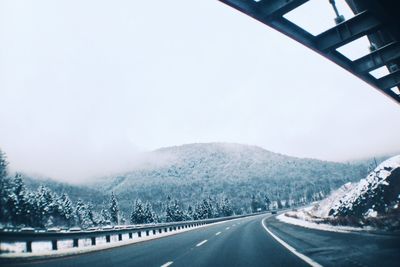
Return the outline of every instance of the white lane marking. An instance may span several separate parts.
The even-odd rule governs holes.
[[[322,265],[321,265],[310,258],[299,252],[294,248],[285,242],[274,234],[265,226],[264,222],[266,218],[261,221],[261,224],[266,231],[277,241],[287,249],[301,259],[311,266],[314,267],[322,267]]]
[[[215,234],[217,236],[222,233],[220,232],[218,232]]]
[[[198,247],[202,245],[208,241],[209,240],[204,240],[202,241],[195,246]]]
[[[227,230],[228,230],[231,228],[229,227],[224,228]]]
[[[167,267],[173,264],[173,261],[170,261],[160,266],[161,267]]]

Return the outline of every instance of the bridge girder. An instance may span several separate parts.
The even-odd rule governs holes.
[[[366,82],[395,101],[400,105],[400,94],[396,89],[400,89],[400,24],[396,18],[396,1],[386,0],[377,1],[373,0],[346,0],[355,15],[350,19],[340,22],[335,26],[317,35],[313,35],[284,17],[284,15],[309,1],[310,0],[218,0],[250,16],[297,41],[334,62],[340,66]],[[365,35],[371,43],[371,52],[360,58],[352,60],[340,53],[337,49]],[[384,66],[388,68],[390,73],[380,78],[375,78],[370,72]]]

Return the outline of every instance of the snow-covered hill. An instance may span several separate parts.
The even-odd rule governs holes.
[[[364,179],[363,179],[358,183],[341,198],[339,202],[335,202],[330,211],[329,214],[335,217],[352,215],[357,217],[362,216],[374,216],[387,213],[390,209],[398,206],[400,199],[400,155],[390,158],[382,163]]]
[[[298,201],[311,200],[322,196],[346,182],[358,180],[366,175],[366,169],[364,165],[355,165],[297,158],[271,152],[259,147],[254,146],[226,143],[201,143],[165,148],[154,151],[146,155],[146,161],[129,172],[107,177],[98,181],[92,186],[104,192],[114,191],[118,196],[122,205],[126,204],[136,197],[153,201],[164,200],[169,195],[186,203],[191,203],[205,197],[223,194],[231,198],[233,202],[242,203],[249,203],[253,194],[263,199],[266,194],[273,200],[280,198],[284,200]]]
[[[380,228],[393,229],[400,228],[400,154],[387,160],[382,163],[365,178],[356,183],[348,183],[331,193],[328,197],[316,204],[311,208],[306,209],[295,212],[291,212],[287,213],[288,216],[310,221],[344,225],[361,226],[372,226]]]

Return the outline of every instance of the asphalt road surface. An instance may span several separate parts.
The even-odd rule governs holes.
[[[311,264],[327,266],[397,266],[400,261],[399,237],[364,234],[345,234],[305,229],[305,228],[283,224],[270,215],[260,215],[212,225],[175,235],[130,245],[77,255],[58,258],[21,262],[0,262],[0,266],[32,266],[39,267],[50,266],[58,267],[75,266],[106,267],[115,266],[121,267],[128,266],[186,266],[241,266],[245,267],[256,266],[307,266]],[[262,224],[263,220],[265,225],[273,234],[271,235]],[[283,245],[275,237],[284,241]]]

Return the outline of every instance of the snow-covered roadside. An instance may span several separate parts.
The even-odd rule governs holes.
[[[343,233],[347,233],[365,231],[369,231],[374,229],[370,227],[359,228],[355,227],[343,226],[335,226],[327,224],[312,222],[314,221],[308,221],[301,219],[290,217],[284,213],[282,214],[281,214],[276,217],[279,221],[290,224],[307,228],[312,229],[327,231]]]
[[[391,158],[378,165],[367,177],[354,184],[349,183],[345,184],[321,201],[309,207],[287,212],[277,217],[280,221],[304,227],[328,231],[341,232],[368,231],[392,231],[400,228],[399,217],[400,219],[400,155]]]
[[[238,218],[236,219],[228,220],[199,226],[191,228],[186,228],[165,233],[158,234],[154,235],[138,237],[121,241],[115,241],[110,243],[106,243],[98,244],[96,246],[74,247],[68,247],[54,251],[48,249],[52,247],[49,247],[50,242],[36,242],[37,251],[29,253],[23,252],[12,253],[8,253],[0,254],[0,258],[21,258],[30,259],[28,258],[56,257],[79,254],[106,249],[118,247],[136,243],[142,242],[174,235],[197,229],[225,223],[235,221],[243,218]],[[25,244],[19,242],[18,245],[21,246],[21,245],[25,246]],[[5,245],[3,242],[1,245]],[[10,244],[11,246],[14,244]]]

